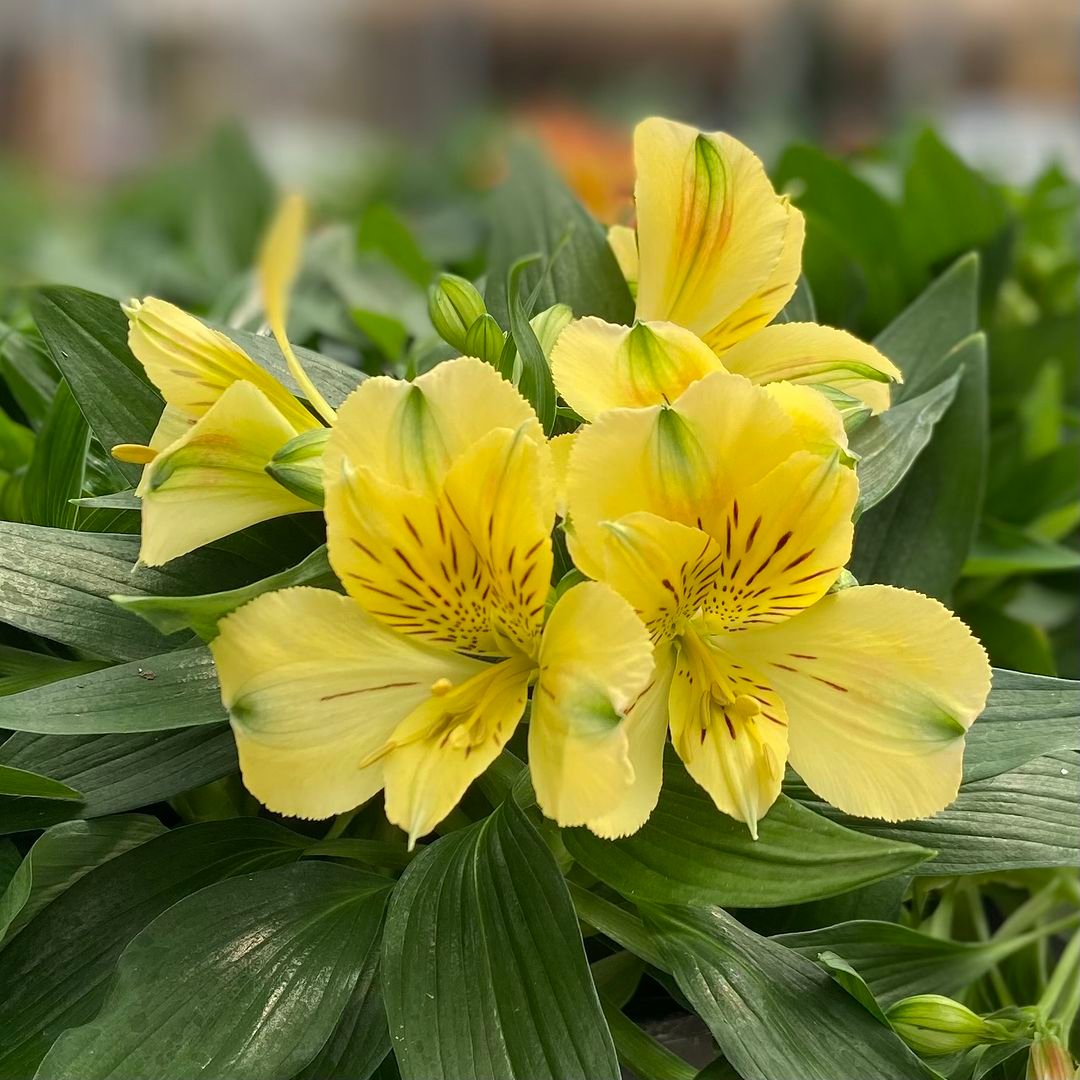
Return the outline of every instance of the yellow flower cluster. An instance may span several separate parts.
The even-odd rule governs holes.
[[[296,205],[288,205],[268,242],[261,270],[269,320],[302,393],[328,425],[322,469],[329,558],[346,594],[298,587],[262,595],[223,620],[212,646],[248,789],[275,812],[315,819],[347,811],[384,790],[387,816],[415,840],[435,828],[500,752],[528,711],[528,762],[539,807],[557,822],[616,838],[641,828],[658,800],[667,733],[687,769],[721,810],[755,829],[776,798],[788,760],[817,793],[848,813],[894,820],[930,815],[952,801],[960,781],[965,731],[983,707],[990,682],[986,655],[966,627],[933,599],[883,586],[836,588],[851,551],[858,486],[837,400],[880,412],[899,373],[880,352],[844,332],[813,324],[773,321],[796,289],[801,260],[803,217],[773,190],[756,156],[734,139],[654,118],[639,125],[635,138],[637,228],[614,230],[610,240],[638,302],[632,328],[583,318],[563,329],[549,358],[556,389],[585,423],[577,432],[548,440],[530,404],[489,364],[463,356],[412,380],[366,379],[335,415],[304,375],[284,338],[285,298],[296,264],[301,227]],[[148,463],[142,481],[144,562],[159,563],[262,519],[315,508],[274,481],[264,466],[286,442],[322,427],[319,419],[226,338],[158,300],[130,307],[131,347],[168,403],[150,447],[118,447],[118,454]],[[553,588],[553,537],[560,528],[577,570]]]

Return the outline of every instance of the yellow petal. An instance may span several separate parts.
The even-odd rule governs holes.
[[[173,305],[149,296],[143,301],[132,301],[124,308],[129,320],[129,346],[170,407],[191,418],[201,417],[235,381],[245,381],[257,386],[287,421],[295,434],[317,427],[319,423],[294,396],[270,374],[254,362],[229,338]]]
[[[522,657],[491,665],[421,705],[395,729],[386,747],[383,765],[385,780],[385,805],[387,818],[408,833],[410,849],[418,838],[430,832],[456,806],[468,787],[497,757],[519,721],[525,707],[532,664]]]
[[[325,453],[327,485],[339,478],[344,461],[369,470],[379,479],[422,495],[437,491],[453,461],[494,428],[523,429],[529,438],[543,445],[544,433],[531,407],[512,384],[481,360],[466,357],[443,362],[411,383],[382,376],[365,380],[342,405]]]
[[[288,514],[313,510],[311,504],[293,495],[270,478],[263,470],[276,451],[294,436],[294,430],[258,387],[244,381],[232,383],[214,404],[186,434],[153,459],[145,469],[137,492],[142,500],[142,541],[139,560],[147,565],[156,566],[261,521]]]
[[[599,546],[598,530],[602,521],[614,521],[634,511],[644,511],[718,535],[725,522],[724,511],[739,488],[749,486],[804,445],[796,422],[768,392],[739,377],[716,371],[691,385],[670,408],[662,406],[636,410],[611,410],[579,433],[569,461],[567,491],[572,551],[580,568],[591,576],[597,576],[588,564],[590,549]]]
[[[771,323],[795,292],[801,270],[805,225],[802,213],[788,202],[786,206],[787,218],[781,254],[772,274],[754,294],[721,322],[702,336],[717,353],[723,353],[726,349]]]
[[[569,589],[555,605],[544,631],[539,658],[539,678],[534,692],[529,734],[529,764],[539,808],[561,826],[576,826],[617,809],[634,778],[623,716],[647,685],[653,672],[652,646],[645,628],[626,602],[605,585],[590,581]]]
[[[576,431],[559,435],[550,439],[548,444],[550,448],[554,482],[556,509],[559,516],[565,517],[566,513],[567,489],[567,476],[570,454],[576,438]]]
[[[662,786],[664,749],[668,727],[668,702],[676,655],[674,645],[666,644],[657,647],[654,653],[655,671],[648,684],[627,710],[622,726],[627,739],[629,757],[633,770],[633,782],[623,793],[618,805],[607,812],[586,822],[587,827],[598,836],[612,839],[632,834],[643,826],[657,804]]]
[[[798,431],[806,448],[812,452],[829,455],[839,450],[844,458],[848,449],[848,438],[840,410],[820,392],[810,387],[787,382],[768,383],[764,388],[781,406]]]
[[[722,359],[728,369],[760,384],[783,380],[811,385],[822,384],[832,386],[863,401],[876,413],[888,408],[890,401],[889,382],[901,380],[900,370],[875,348],[842,330],[810,323],[780,323],[766,327],[723,352]]]
[[[747,824],[752,836],[757,837],[757,823],[779,795],[787,756],[787,718],[782,700],[760,671],[732,658],[691,631],[680,638],[669,700],[672,740],[690,775],[708,792],[719,810]]]
[[[639,272],[639,263],[636,232],[633,228],[622,225],[614,225],[609,228],[607,236],[609,244],[632,294],[636,294]]]
[[[518,649],[533,655],[538,645],[552,566],[551,529],[556,511],[550,452],[545,441],[533,442],[525,425],[517,431],[495,428],[457,457],[434,496],[415,494],[381,481],[365,468],[352,469],[325,489],[329,560],[348,591],[370,611],[396,629],[440,645],[492,656],[505,656]]]
[[[294,588],[262,595],[223,620],[212,646],[225,705],[229,709],[245,787],[271,810],[289,816],[322,819],[360,805],[383,787],[383,764],[380,760],[361,768],[361,763],[384,744],[404,718],[432,698],[432,686],[443,680],[462,682],[487,668],[480,662],[431,648],[387,630],[349,598],[314,588]]]
[[[791,764],[820,796],[847,813],[890,820],[923,818],[936,812],[954,800],[961,777],[964,733],[983,708],[990,686],[990,671],[985,652],[967,628],[936,601],[908,591],[882,586],[865,586],[834,593],[792,620],[724,638],[725,646],[736,658],[764,670],[784,701],[790,718]]]
[[[328,424],[334,424],[335,413],[304,370],[288,341],[286,329],[288,305],[288,295],[299,269],[307,216],[306,206],[301,196],[293,195],[283,200],[264,240],[259,259],[259,278],[267,321],[292,375],[303,394]]]
[[[643,320],[669,320],[704,336],[768,285],[783,254],[790,222],[787,202],[777,196],[758,158],[746,147],[725,133],[704,134],[682,124],[651,117],[639,124],[635,132],[637,234],[640,265],[636,315]]]
[[[693,587],[702,600],[704,621],[711,633],[785,620],[816,602],[832,586],[850,555],[853,539],[852,516],[859,488],[853,471],[841,465],[835,455],[830,458],[799,451],[757,483],[739,491],[727,509],[723,532],[715,534],[715,552],[702,554],[702,570]]]
[[[587,317],[571,324],[560,336],[551,357],[553,379],[561,396],[584,420],[594,420],[601,413],[611,408],[651,406],[675,401],[689,385],[713,371],[725,369],[709,347],[692,333],[672,323],[638,323],[631,327],[613,325],[595,317]]]

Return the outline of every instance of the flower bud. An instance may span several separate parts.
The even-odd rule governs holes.
[[[995,1042],[1008,1037],[999,1025],[987,1021],[960,1003],[946,997],[937,995],[918,995],[898,1001],[886,1013],[892,1027],[908,1046],[921,1055],[938,1056],[965,1050],[981,1044]]]
[[[460,276],[445,273],[440,275],[428,290],[428,310],[433,325],[440,337],[456,349],[466,351],[466,339],[469,328],[487,311],[481,295],[472,283]]]
[[[553,348],[560,334],[573,319],[573,312],[569,305],[562,303],[557,303],[534,316],[529,322],[537,338],[545,357],[549,359]]]
[[[322,506],[324,502],[323,475],[323,453],[331,429],[321,428],[297,436],[280,449],[265,467],[265,472],[291,493],[317,506]]]
[[[464,351],[466,355],[479,358],[497,368],[499,364],[506,339],[506,336],[494,318],[490,314],[484,313],[471,325],[464,341]]]
[[[1030,1048],[1026,1072],[1026,1080],[1075,1080],[1078,1074],[1077,1067],[1068,1050],[1059,1039],[1052,1035],[1037,1037]]]

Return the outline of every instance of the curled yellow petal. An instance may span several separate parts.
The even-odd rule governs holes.
[[[487,669],[482,663],[394,634],[347,597],[315,588],[293,588],[262,595],[224,619],[212,646],[225,706],[229,710],[245,787],[269,809],[291,817],[324,818],[356,808],[383,787],[383,762],[361,764],[384,744],[403,720],[432,697],[432,687],[442,679],[456,685]]]
[[[292,438],[296,432],[258,387],[244,381],[232,383],[209,410],[177,441],[156,456],[145,469],[137,493],[142,498],[142,540],[139,560],[147,565],[159,565],[213,541],[269,518],[313,509],[312,505],[288,492],[263,471],[275,452]]]
[[[622,225],[614,225],[609,228],[607,236],[609,245],[613,252],[620,269],[630,288],[632,294],[636,295],[639,273],[639,260],[636,231],[632,228]]]
[[[863,401],[876,413],[888,408],[890,401],[889,383],[902,380],[900,370],[874,347],[841,330],[812,323],[779,323],[767,327],[728,348],[721,357],[728,369],[760,384],[780,381],[831,386]]]
[[[653,672],[652,647],[646,630],[629,605],[606,585],[588,581],[568,590],[557,602],[545,628],[539,656],[539,676],[534,694],[529,733],[529,761],[533,785],[541,810],[561,826],[577,826],[618,809],[634,778],[623,717],[647,685]]]
[[[129,321],[129,347],[167,403],[161,424],[168,424],[169,442],[179,434],[176,425],[181,417],[193,420],[205,414],[234,382],[245,381],[258,388],[289,423],[295,434],[318,426],[318,422],[288,390],[225,335],[206,326],[199,320],[174,305],[149,296],[143,301],[133,300],[123,307]],[[166,442],[157,432],[152,442],[155,448],[163,448]]]
[[[747,147],[725,133],[704,134],[688,126],[653,117],[640,123],[635,132],[637,235],[639,258],[637,317],[642,320],[669,320],[704,336],[769,286],[788,242],[791,216],[787,202],[776,194],[759,160]],[[773,285],[778,298],[787,287],[786,282]]]
[[[299,195],[290,195],[283,200],[264,240],[259,259],[259,275],[264,307],[270,328],[294,378],[301,391],[322,418],[330,425],[334,423],[335,413],[303,368],[287,338],[288,295],[299,269],[301,252],[307,217],[306,205]]]
[[[593,316],[571,323],[561,334],[551,355],[552,375],[559,393],[574,410],[586,420],[592,420],[608,409],[624,407],[633,408],[674,402],[689,385],[713,371],[723,371],[724,367],[710,348],[691,332],[672,323],[638,323],[631,327],[613,325]]]

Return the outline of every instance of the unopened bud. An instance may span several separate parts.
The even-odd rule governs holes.
[[[486,311],[482,296],[473,284],[460,276],[444,273],[437,278],[428,290],[428,310],[433,326],[441,338],[456,349],[467,352],[466,339],[469,329]]]
[[[470,327],[464,343],[464,351],[466,355],[476,357],[498,368],[506,338],[506,336],[494,318],[490,314],[484,313]]]
[[[938,1056],[966,1050],[978,1045],[1002,1041],[1012,1036],[1004,1026],[986,1020],[960,1003],[946,997],[937,995],[918,995],[898,1001],[886,1013],[892,1027],[908,1046],[920,1054],[927,1056]]]
[[[573,319],[573,312],[569,305],[562,303],[557,303],[539,313],[530,320],[530,324],[537,338],[545,357],[550,359],[551,352],[560,334]]]
[[[1078,1074],[1077,1066],[1065,1045],[1053,1035],[1044,1035],[1037,1038],[1030,1047],[1025,1080],[1075,1080]]]
[[[322,506],[324,502],[323,473],[323,456],[330,429],[321,428],[298,435],[279,450],[265,467],[265,472],[291,493],[317,506]]]

